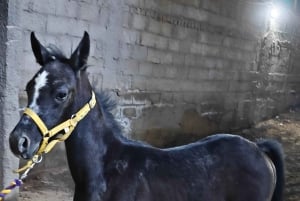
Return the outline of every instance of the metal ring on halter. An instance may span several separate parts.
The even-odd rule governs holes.
[[[42,155],[37,155],[37,157],[33,157],[32,161],[35,163],[40,163],[41,162],[43,158]]]

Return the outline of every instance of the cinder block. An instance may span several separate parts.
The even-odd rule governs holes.
[[[226,79],[224,70],[220,70],[210,69],[208,73],[208,79],[212,80],[221,81],[225,81],[226,83]]]
[[[179,42],[176,40],[172,39],[168,39],[168,49],[172,51],[178,52],[179,50]]]
[[[201,54],[203,50],[202,49],[206,47],[207,46],[205,46],[202,44],[196,43],[192,43],[191,46],[190,52],[194,54]]]
[[[201,51],[201,55],[206,56],[212,56],[217,57],[221,55],[220,46],[209,45],[203,44],[202,47]]]
[[[105,42],[102,40],[98,39],[96,42],[95,50],[95,54],[94,56],[98,58],[104,58],[106,46],[105,48]]]
[[[145,46],[151,47],[155,47],[159,49],[167,49],[168,45],[168,38],[161,36],[146,32],[142,32],[141,35],[141,44]]]
[[[145,32],[141,32],[141,44],[145,46],[151,47],[155,47],[155,46],[157,39],[158,36],[150,33]]]
[[[71,27],[70,22],[70,20],[66,18],[62,17],[53,16],[49,15],[48,17],[47,15],[47,24],[46,22],[47,27],[47,31],[48,33],[57,34],[64,34],[69,32]],[[76,23],[72,22],[71,22],[73,25]]]
[[[173,25],[167,23],[163,23],[161,26],[161,33],[163,36],[170,37],[172,36],[172,33]]]
[[[161,52],[155,49],[149,48],[148,50],[147,61],[154,63],[161,63]]]
[[[204,43],[216,45],[222,45],[224,40],[224,36],[221,34],[212,33],[206,32],[201,31],[199,35],[198,36],[198,42],[200,43]]]
[[[72,18],[71,19],[69,22],[70,25],[69,26],[70,30],[65,33],[67,33],[73,36],[80,37],[80,39],[83,35],[84,31],[87,31],[89,27],[89,22],[87,21],[80,20],[76,20]],[[76,27],[76,29],[73,28]]]
[[[160,60],[162,64],[172,64],[173,60],[173,54],[169,52],[164,52],[166,51],[162,52],[161,51],[161,56]]]
[[[176,37],[177,38],[181,40],[190,40],[192,39],[188,38],[189,31],[188,29],[184,27],[178,26],[178,28],[177,26],[175,30],[174,28],[174,33]]]
[[[55,3],[55,15],[60,16],[64,16],[74,18],[78,17],[78,13],[79,7],[80,5],[75,1],[57,0],[55,0],[51,1]]]
[[[79,42],[79,38],[74,38],[70,36],[64,35],[51,35],[54,37],[55,43],[54,43],[66,56],[70,56],[72,52],[73,51],[74,51],[77,46]],[[46,45],[48,42],[46,40],[47,38],[45,40]],[[51,43],[51,39],[49,42]]]
[[[155,9],[159,8],[159,3],[155,1],[145,1],[145,6],[144,4],[145,8],[150,9]]]
[[[166,79],[155,78],[151,78],[146,80],[146,89],[152,91],[171,91],[176,90],[177,87],[176,86],[177,81],[176,80]]]
[[[173,94],[172,92],[163,92],[165,93],[161,93],[161,103],[164,103],[173,104],[174,99]]]
[[[177,74],[177,67],[173,65],[167,65],[166,69],[165,70],[165,74],[166,78],[176,78]]]
[[[198,81],[203,80],[207,80],[209,75],[209,70],[197,68],[193,67],[195,68],[190,68],[188,74],[188,78],[189,80]]]
[[[132,26],[134,29],[141,30],[145,30],[146,24],[147,24],[148,18],[145,18],[147,17],[141,15],[133,14],[132,19]]]
[[[149,93],[149,98],[148,98],[152,105],[153,104],[158,104],[160,102],[161,98],[161,93]]]
[[[185,9],[185,13],[184,13],[186,17],[199,21],[203,21],[207,20],[207,16],[206,12],[205,12],[202,10],[198,8],[194,7],[186,7]]]
[[[168,38],[161,36],[157,36],[157,40],[156,40],[154,45],[155,45],[156,48],[161,49],[167,49],[168,45]]]
[[[228,48],[224,48],[222,49],[223,51],[221,53],[224,58],[228,59],[235,60],[236,56],[235,52],[234,51],[234,50]]]
[[[230,80],[229,85],[228,91],[233,92],[243,92],[250,91],[255,87],[254,84],[255,83],[240,81],[231,81]]]
[[[148,49],[148,48],[144,46],[135,45],[133,46],[132,55],[131,55],[133,59],[135,59],[139,61],[145,61],[147,59]]]
[[[120,55],[122,59],[132,59],[132,55],[134,46],[130,44],[123,44],[121,48],[120,49]]]
[[[108,8],[102,7],[102,8],[100,12],[100,16],[98,20],[97,18],[97,23],[105,27],[105,28],[109,28],[111,26],[110,22],[112,17],[111,14],[112,16],[112,11]]]
[[[122,94],[120,95],[119,104],[123,106],[129,105],[133,105],[133,98],[132,94],[128,93],[128,95],[125,91],[125,94]]]
[[[145,105],[146,103],[149,99],[150,93],[148,92],[137,92],[139,93],[134,93],[132,94],[133,98],[133,104],[138,105]]]
[[[142,62],[144,63],[140,63],[139,66],[139,74],[145,76],[149,76],[149,77],[151,76],[153,71],[153,67],[154,65],[150,63],[148,63]]]
[[[123,29],[122,31],[123,35],[122,40],[126,43],[134,44],[138,44],[140,39],[140,32],[138,31],[126,29]]]
[[[178,91],[174,91],[172,95],[173,97],[173,102],[176,106],[176,103],[178,105],[183,104],[184,101],[183,100],[184,96],[182,92]]]
[[[181,65],[183,66],[178,66],[177,69],[177,80],[186,80],[188,79],[189,67],[190,66]]]
[[[87,31],[89,31],[90,37],[94,39],[100,40],[104,40],[107,37],[108,31],[103,25],[95,23],[89,22],[88,24]]]
[[[131,28],[132,22],[132,18],[133,18],[131,13],[129,11],[125,11],[123,12],[122,23],[122,27],[125,28]]]
[[[133,5],[138,6],[139,5],[139,1],[141,0],[126,0],[126,3],[130,5]]]
[[[197,55],[193,54],[186,54],[184,58],[184,64],[187,66],[195,66],[196,65],[196,61]]]
[[[51,0],[44,0],[42,1],[34,1],[30,2],[31,6],[32,10],[38,13],[51,14],[55,14],[56,4],[56,2]]]
[[[124,73],[126,75],[135,75],[139,73],[139,62],[133,59],[123,59],[119,62],[121,63],[120,66],[120,71]]]
[[[47,16],[43,14],[41,14],[34,12],[23,12],[21,17],[20,18],[20,26],[25,30],[33,31],[37,32],[44,33],[46,32]],[[27,39],[28,41],[28,38]]]
[[[179,40],[179,52],[181,53],[185,53],[190,54],[191,46],[193,42],[184,40]]]
[[[166,69],[164,65],[156,64],[157,65],[153,65],[152,72],[153,77],[155,77],[160,78],[165,77],[166,71]]]
[[[185,8],[186,6],[179,4],[173,3],[171,6],[171,14],[177,16],[183,15],[185,12]]]
[[[123,109],[123,115],[128,118],[135,118],[137,115],[136,108],[134,107],[127,107]]]
[[[219,13],[220,11],[220,6],[223,4],[221,4],[217,1],[203,0],[201,6],[202,4],[202,7],[206,9],[214,12],[215,13]]]
[[[146,84],[146,80],[148,79],[143,76],[136,76],[138,75],[132,77],[132,85],[131,89],[134,90],[145,90],[147,89]]]
[[[158,20],[154,20],[150,18],[149,17],[149,22],[147,28],[148,31],[153,33],[158,34],[160,33],[161,27],[163,27],[161,23],[162,22],[156,21]]]
[[[32,53],[30,38],[30,34],[31,32],[30,30],[26,31],[24,30],[22,34],[23,34],[23,38],[24,40],[22,42],[23,51],[26,52],[30,52]]]
[[[173,60],[172,64],[175,65],[180,65],[178,66],[183,65],[185,64],[185,54],[181,53],[173,53],[173,57],[172,60]]]
[[[207,80],[203,81],[196,81],[186,80],[186,81],[182,83],[183,84],[179,86],[179,89],[182,91],[186,91],[205,92],[221,92],[226,91],[228,87],[227,83],[222,82],[218,81],[211,81]]]

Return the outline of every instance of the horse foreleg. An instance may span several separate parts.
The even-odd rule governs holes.
[[[78,186],[80,185],[75,185],[75,192],[74,196],[73,201],[101,201],[106,187],[105,184],[101,184],[100,181],[98,184],[94,185],[89,184]]]

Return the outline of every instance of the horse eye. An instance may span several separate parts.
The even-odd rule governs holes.
[[[62,102],[66,100],[67,96],[67,92],[58,92],[55,97],[56,100],[60,102]]]

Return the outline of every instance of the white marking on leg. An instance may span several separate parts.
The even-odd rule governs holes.
[[[46,86],[47,82],[47,77],[49,73],[46,71],[44,71],[37,75],[37,77],[35,79],[35,83],[34,90],[33,99],[29,106],[29,108],[36,112],[37,114],[39,111],[39,107],[37,103],[37,100],[40,94],[39,94],[42,87]]]

